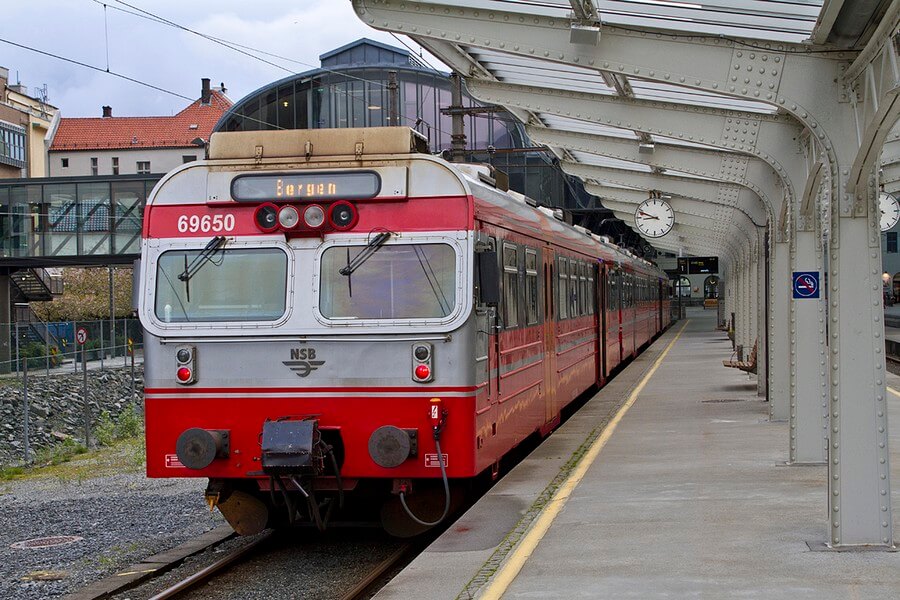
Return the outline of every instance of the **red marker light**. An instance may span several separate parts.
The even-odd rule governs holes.
[[[190,369],[186,367],[181,367],[176,371],[176,376],[179,381],[183,383],[189,382],[192,378],[192,373]]]
[[[430,368],[426,365],[418,365],[415,369],[415,375],[417,379],[422,380],[428,379],[430,375]]]

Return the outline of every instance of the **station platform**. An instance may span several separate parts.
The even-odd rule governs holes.
[[[721,365],[731,354],[731,344],[723,332],[715,330],[715,314],[689,308],[686,321],[678,322],[532,453],[375,596],[378,600],[484,598],[617,598],[867,599],[900,597],[900,552],[878,551],[835,552],[823,549],[827,537],[826,466],[784,466],[788,456],[788,423],[768,420],[768,404],[756,395],[756,377]],[[891,436],[894,515],[898,514],[896,482],[900,481],[900,429],[893,427]],[[900,377],[889,375],[889,419],[900,422]]]

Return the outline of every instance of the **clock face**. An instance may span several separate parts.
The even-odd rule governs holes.
[[[880,223],[880,228],[882,232],[890,230],[897,224],[900,219],[900,204],[893,195],[885,193],[881,193],[879,197]]]
[[[664,200],[652,198],[641,203],[637,208],[635,212],[635,223],[642,234],[647,237],[656,238],[666,235],[672,228],[674,224],[674,212],[670,205]]]

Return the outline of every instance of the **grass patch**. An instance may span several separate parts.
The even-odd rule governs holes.
[[[81,481],[92,478],[144,470],[145,461],[145,442],[143,432],[143,416],[139,408],[132,402],[115,418],[107,411],[103,411],[96,426],[92,432],[92,439],[96,440],[98,449],[90,451],[73,438],[67,438],[51,447],[40,449],[35,453],[33,464],[29,466],[0,466],[0,481],[21,479],[54,478],[64,481]]]
[[[25,473],[25,468],[18,466],[7,466],[5,467],[0,467],[0,480],[12,480]]]
[[[118,417],[113,418],[110,412],[105,410],[101,414],[95,432],[95,436],[99,444],[103,446],[111,446],[119,441],[140,437],[143,432],[143,424],[142,415],[136,404],[132,403],[125,407]]]
[[[40,449],[35,454],[33,468],[38,468],[58,465],[69,461],[79,455],[86,453],[87,449],[84,445],[72,438],[67,438],[59,443],[49,447]]]

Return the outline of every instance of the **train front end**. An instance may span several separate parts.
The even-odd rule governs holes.
[[[218,508],[239,533],[250,534],[275,523],[305,523],[323,528],[338,518],[368,520],[374,515],[396,533],[414,532],[446,513],[444,495],[450,498],[447,482],[477,474],[475,439],[476,388],[471,356],[476,331],[471,327],[474,245],[472,200],[462,179],[443,162],[418,152],[416,133],[400,128],[214,134],[207,160],[188,164],[165,176],[149,198],[145,216],[139,311],[145,330],[145,397],[148,477],[208,477],[207,501]]]

